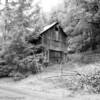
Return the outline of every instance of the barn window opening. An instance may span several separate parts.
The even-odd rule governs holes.
[[[56,25],[55,30],[58,31],[58,27]]]
[[[56,39],[58,42],[59,38],[59,33],[57,25],[55,28]]]

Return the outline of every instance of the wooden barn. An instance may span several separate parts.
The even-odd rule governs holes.
[[[40,50],[43,56],[45,61],[51,63],[60,63],[61,61],[66,59],[67,51],[67,36],[63,31],[63,30],[59,24],[60,23],[55,22],[53,23],[52,24],[45,27],[44,28],[38,35],[37,37],[39,38],[34,39],[33,42],[36,46],[41,46],[41,48],[42,49],[42,50]],[[43,50],[42,48],[46,48],[44,49]]]

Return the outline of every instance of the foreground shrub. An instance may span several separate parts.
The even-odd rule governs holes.
[[[34,52],[36,51],[36,47],[33,46],[35,45],[29,44],[25,41],[25,42],[22,40],[18,38],[18,39],[12,41],[7,48],[7,49],[4,50],[4,51],[0,57],[5,63],[6,64],[1,63],[0,66],[1,64],[0,69],[1,73],[0,74],[1,77],[6,76],[16,77],[17,76],[23,77],[29,74],[26,73],[34,74],[38,72],[40,72],[41,68],[41,63],[40,65],[38,61],[37,63],[35,56],[34,58],[35,53]]]
[[[81,68],[76,71],[75,70],[75,75],[74,75],[69,78],[71,79],[67,81],[67,85],[68,89],[69,89],[73,91],[77,91],[82,90],[86,92],[95,93],[100,93],[100,69],[98,65],[97,67],[94,63],[94,65],[89,65],[91,66],[87,65],[85,68]]]

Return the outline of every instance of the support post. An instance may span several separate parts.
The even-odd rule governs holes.
[[[50,62],[50,52],[48,48],[48,62]]]

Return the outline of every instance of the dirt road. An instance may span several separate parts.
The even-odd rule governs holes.
[[[84,96],[77,94],[73,94],[72,96],[72,92],[67,90],[65,86],[64,85],[63,81],[60,76],[62,74],[58,71],[60,70],[58,70],[54,71],[44,72],[33,76],[29,76],[29,77],[18,82],[14,82],[10,79],[1,79],[0,82],[0,100],[100,100],[100,95],[82,95]],[[69,73],[68,69],[66,72],[67,73]],[[57,77],[52,77],[54,76],[59,76]]]
[[[55,71],[51,71],[48,67],[49,71],[46,71],[42,73],[32,76],[29,77],[18,82],[14,82],[10,79],[1,79],[0,82],[0,100],[64,100],[65,96],[64,98],[65,93],[68,94],[67,90],[62,88],[63,87],[59,87],[60,83],[60,81],[53,79],[56,77],[53,78],[53,76],[59,76],[55,78],[59,78],[60,76],[60,74],[59,69]],[[53,68],[52,70],[54,70]]]
[[[10,82],[2,84],[4,82],[1,82],[0,87],[0,100],[62,100],[63,96],[64,98],[64,94],[66,91],[64,89],[56,87],[56,83],[52,81],[44,79],[43,77],[43,79],[38,76],[30,76],[30,77],[26,79],[19,82],[15,82],[17,83],[11,82],[10,84]]]

